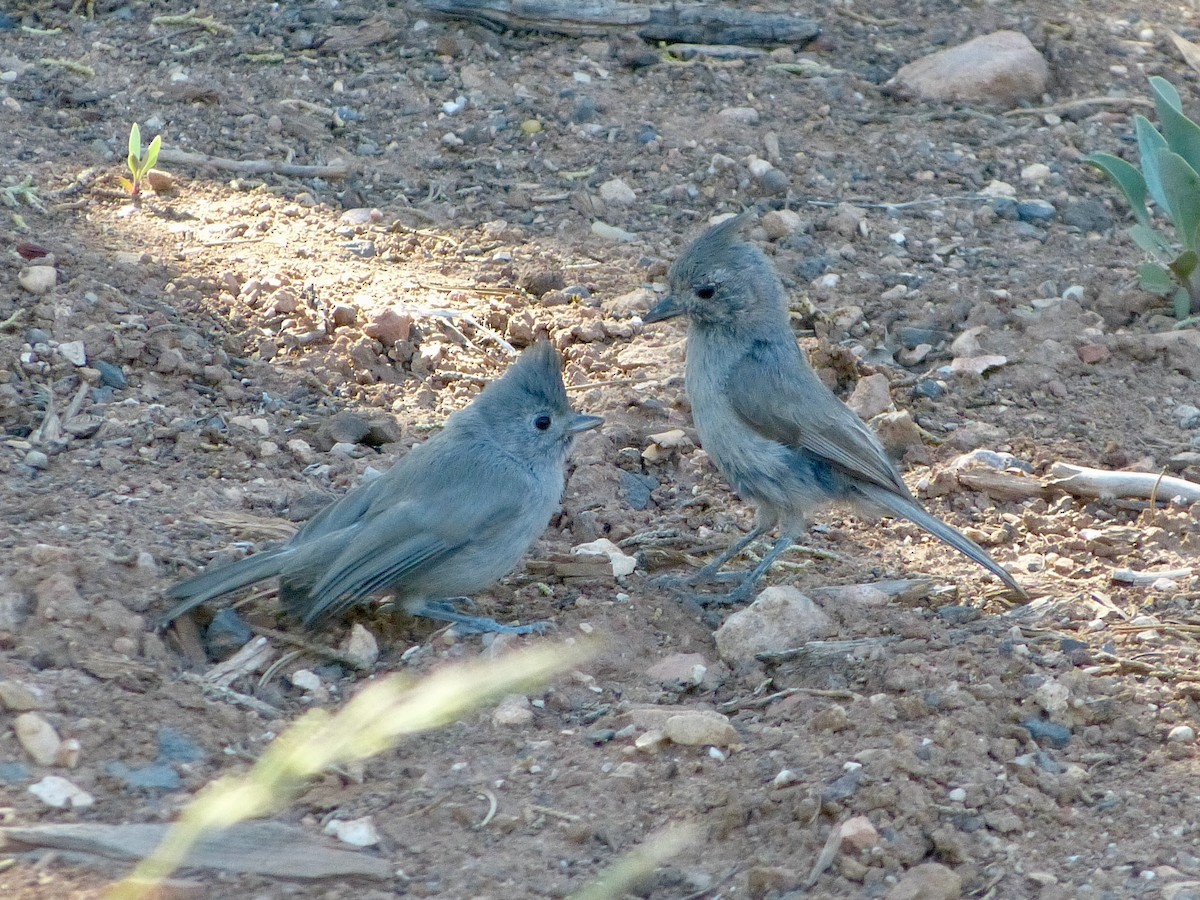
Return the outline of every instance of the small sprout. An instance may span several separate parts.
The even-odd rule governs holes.
[[[132,179],[121,178],[121,182],[132,197],[137,198],[141,196],[142,189],[146,182],[149,174],[156,164],[161,147],[161,135],[155,137],[143,155],[139,125],[135,122],[130,129],[127,163]]]
[[[1176,317],[1181,320],[1200,311],[1200,126],[1183,114],[1179,93],[1166,79],[1156,76],[1149,79],[1162,132],[1140,114],[1134,120],[1141,169],[1111,154],[1091,153],[1083,161],[1099,168],[1116,184],[1128,203],[1136,221],[1127,232],[1137,245],[1152,259],[1138,267],[1140,285],[1144,290],[1171,299]],[[1157,226],[1147,205],[1147,199],[1152,200],[1157,211],[1166,216],[1175,228],[1175,243]]]

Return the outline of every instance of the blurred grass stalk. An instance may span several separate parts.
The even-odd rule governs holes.
[[[600,879],[579,893],[572,895],[571,900],[617,900],[636,892],[638,888],[644,886],[658,867],[690,845],[696,843],[699,837],[699,827],[690,824],[668,826],[650,835],[641,846],[627,854],[602,875]]]
[[[556,645],[517,652],[494,661],[476,662],[445,668],[419,681],[403,675],[391,675],[364,689],[335,714],[323,709],[310,710],[268,746],[251,770],[242,776],[221,778],[204,788],[186,808],[154,853],[139,863],[131,874],[108,892],[108,900],[140,900],[186,861],[189,851],[203,835],[247,819],[262,817],[286,806],[302,791],[308,781],[330,768],[373,756],[396,745],[402,737],[449,725],[473,709],[510,693],[523,692],[545,684],[555,675],[579,664],[594,653],[594,645]]]

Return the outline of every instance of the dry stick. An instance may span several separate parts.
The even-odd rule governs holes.
[[[251,630],[258,635],[271,638],[298,648],[309,653],[347,666],[355,670],[359,670],[359,663],[346,654],[332,648],[315,643],[288,633],[262,626],[251,625]]]
[[[189,165],[207,166],[243,174],[274,174],[302,178],[316,177],[327,178],[345,178],[349,172],[349,166],[345,163],[336,163],[324,165],[300,165],[270,160],[236,160],[199,153],[193,153],[170,148],[163,148],[160,152],[159,159],[164,162]]]
[[[858,695],[848,690],[793,687],[778,691],[763,697],[729,701],[719,706],[719,711],[726,713],[749,709],[754,709],[768,706],[777,701],[799,694],[804,694],[812,696],[851,701],[858,699]]]
[[[1074,495],[1101,499],[1124,498],[1149,499],[1160,493],[1168,497],[1179,497],[1186,503],[1200,502],[1200,485],[1180,478],[1163,476],[1158,473],[1144,472],[1110,471],[1078,466],[1062,462],[1057,462],[1050,466],[1048,485]]]
[[[1154,104],[1148,99],[1132,97],[1103,96],[1082,98],[1042,107],[1012,109],[1001,114],[1006,117],[1030,115],[1055,114],[1061,112],[1094,105],[1113,106],[1131,105],[1152,108]]]

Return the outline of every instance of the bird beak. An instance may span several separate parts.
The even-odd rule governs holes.
[[[600,417],[577,414],[569,424],[567,429],[568,433],[572,435],[587,431],[597,427],[602,424],[604,420]]]
[[[647,313],[643,318],[643,322],[647,324],[666,320],[678,316],[685,312],[682,304],[674,296],[667,296]]]

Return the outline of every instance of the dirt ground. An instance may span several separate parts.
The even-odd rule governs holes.
[[[488,709],[313,785],[276,818],[318,835],[328,820],[372,817],[391,878],[309,881],[185,871],[172,897],[567,897],[667,824],[695,823],[698,837],[638,892],[644,897],[885,897],[921,863],[945,865],[961,883],[905,896],[1020,898],[1200,898],[1197,727],[1200,575],[1121,581],[1113,573],[1188,569],[1200,542],[1196,508],[1039,492],[1035,497],[970,489],[946,468],[967,451],[993,451],[1040,479],[1055,461],[1200,477],[1200,344],[1132,281],[1139,258],[1112,189],[1079,160],[1096,149],[1131,155],[1130,118],[1154,73],[1171,79],[1197,114],[1197,78],[1178,58],[1167,29],[1196,39],[1196,12],[1163,2],[806,4],[824,34],[815,45],[742,61],[677,60],[627,34],[576,38],[492,31],[426,14],[413,2],[203,3],[220,29],[151,23],[191,3],[96,0],[93,19],[70,13],[66,0],[9,3],[0,38],[4,266],[0,266],[0,679],[79,749],[76,768],[37,765],[15,739],[13,708],[0,719],[0,818],[8,825],[167,822],[209,780],[245,770],[274,734],[315,703],[334,708],[378,672],[425,671],[507,647],[595,634],[607,639],[602,657],[531,698],[529,712],[504,725]],[[696,444],[682,384],[683,325],[641,325],[671,260],[712,215],[749,208],[795,210],[803,226],[778,239],[751,228],[794,294],[797,335],[842,397],[877,372],[925,435],[905,447],[904,476],[934,512],[981,542],[1031,590],[1032,603],[1013,607],[980,569],[904,522],[865,522],[844,509],[823,510],[806,541],[766,578],[816,596],[843,639],[867,642],[819,663],[722,663],[708,622],[652,579],[698,565],[753,522]],[[238,609],[253,627],[275,629],[273,666],[232,683],[254,709],[184,677],[210,668],[195,633],[153,632],[168,584],[210,562],[264,546],[422,438],[543,333],[563,352],[574,405],[607,421],[577,444],[563,509],[522,568],[476,600],[478,612],[508,621],[553,620],[550,635],[491,642],[371,609],[309,635],[262,592]],[[1016,116],[903,101],[880,88],[903,62],[1004,26],[1026,33],[1052,64],[1050,103],[1109,95],[1134,99]],[[0,893],[13,898],[94,897],[125,868],[62,852],[14,854],[0,871]],[[332,167],[326,174],[237,171],[163,158],[175,189],[131,203],[118,182],[132,121],[171,152]],[[722,710],[737,733],[725,747],[638,744],[650,708]],[[575,577],[560,564],[573,546],[604,536],[640,559],[634,575]],[[977,193],[996,179],[1057,210],[1049,221],[1025,221]],[[52,809],[27,790],[49,774],[65,777],[95,798],[85,809]],[[331,659],[355,621],[382,647],[372,674]],[[37,296],[18,284],[33,244],[52,254],[58,285]],[[818,862],[834,828],[862,815],[876,832]],[[918,580],[893,598],[822,591],[892,579]],[[945,371],[955,355],[1006,358],[982,376]],[[755,178],[749,157],[768,159],[782,176]],[[701,678],[663,676],[654,666],[667,660]],[[320,677],[315,691],[291,682],[301,668]],[[592,230],[597,221],[629,233],[621,242]],[[651,436],[679,429],[684,438],[665,448]],[[823,67],[801,73],[783,66],[803,57]]]

